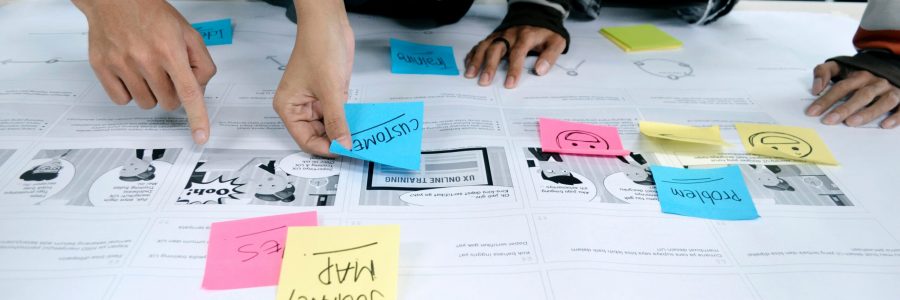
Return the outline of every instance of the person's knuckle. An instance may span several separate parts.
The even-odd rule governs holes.
[[[158,104],[163,110],[171,112],[172,111],[176,110],[179,106],[179,104],[175,101],[168,100],[166,101],[162,101]]]
[[[833,90],[841,92],[846,91],[852,89],[852,84],[850,81],[846,80],[841,80],[834,84],[832,88]]]
[[[847,105],[841,105],[833,110],[833,113],[835,113],[841,116],[845,116],[845,117],[849,115],[853,112],[849,106]]]
[[[207,68],[203,69],[204,74],[205,78],[207,81],[214,76],[218,71],[218,67],[214,64],[216,63],[210,63]]]
[[[891,91],[887,93],[882,97],[881,101],[888,101],[892,104],[891,107],[897,106],[900,102],[900,92],[895,91]]]
[[[198,97],[202,101],[202,95],[200,91],[191,83],[187,82],[184,82],[180,85],[184,87],[179,94],[180,94],[181,100],[182,103],[191,104],[198,101]]]

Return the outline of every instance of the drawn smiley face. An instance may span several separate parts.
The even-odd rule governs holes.
[[[580,150],[593,151],[606,150],[610,149],[610,145],[605,139],[594,133],[580,130],[567,130],[559,133],[556,138],[557,146],[563,149]]]
[[[748,139],[751,146],[756,147],[765,147],[799,158],[803,158],[811,154],[813,150],[811,145],[808,142],[801,138],[790,134],[779,132],[766,131],[753,134]]]

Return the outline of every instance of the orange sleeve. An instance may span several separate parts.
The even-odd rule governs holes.
[[[857,31],[854,37],[853,42],[855,46],[858,50],[867,49],[884,49],[900,56],[900,30],[867,30],[861,27]]]

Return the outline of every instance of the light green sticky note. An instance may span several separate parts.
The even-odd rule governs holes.
[[[600,33],[625,51],[627,52],[656,50],[663,50],[674,49],[682,47],[682,42],[651,24],[642,24],[638,25],[601,28]]]

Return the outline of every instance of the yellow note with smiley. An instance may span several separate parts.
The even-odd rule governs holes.
[[[676,141],[712,145],[726,146],[729,144],[723,140],[718,126],[704,127],[698,127],[647,121],[639,121],[640,132],[645,135],[651,137]]]
[[[783,158],[808,162],[833,165],[838,165],[838,162],[820,137],[813,129],[807,128],[777,125],[739,123],[735,125],[747,152],[753,154]]]

